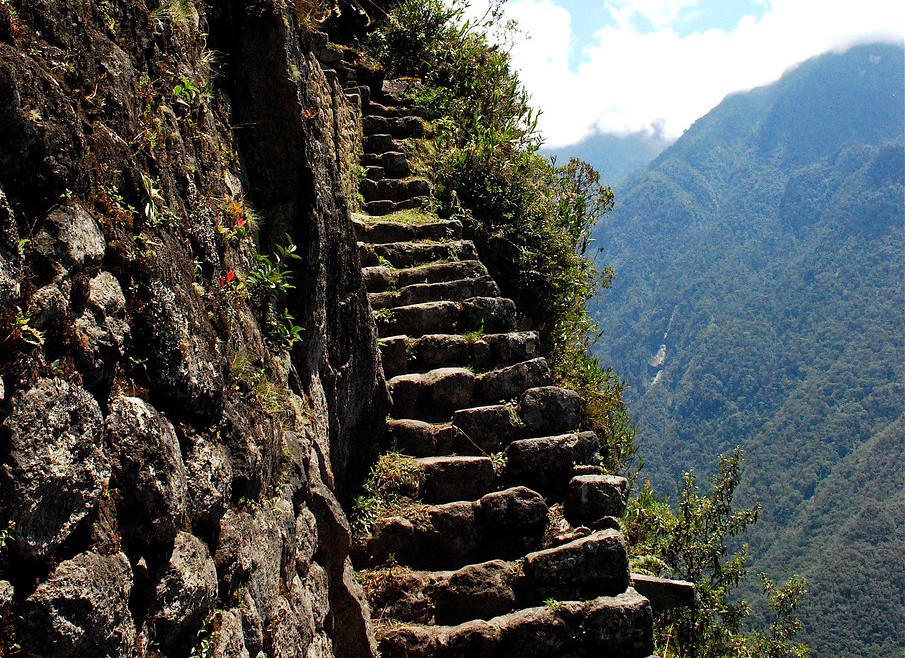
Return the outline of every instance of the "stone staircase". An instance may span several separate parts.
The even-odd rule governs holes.
[[[539,354],[537,334],[524,327],[513,301],[502,297],[459,222],[426,214],[431,188],[428,180],[411,176],[405,141],[423,136],[425,122],[399,105],[399,85],[384,82],[378,95],[353,84],[348,91],[362,102],[366,177],[361,184],[365,213],[354,216],[365,283],[378,327],[383,364],[392,398],[385,448],[413,463],[418,474],[416,487],[406,494],[411,504],[396,515],[375,520],[352,553],[370,601],[382,658],[582,656],[647,657],[652,651],[650,602],[631,588],[626,549],[615,518],[624,511],[627,481],[600,472],[597,436],[581,431],[580,400],[575,392],[555,386],[545,359]]]

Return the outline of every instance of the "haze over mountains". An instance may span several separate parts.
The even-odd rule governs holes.
[[[595,307],[605,333],[597,354],[627,379],[629,404],[641,435],[647,475],[661,493],[671,493],[682,470],[710,474],[717,456],[742,443],[747,455],[741,500],[763,503],[763,518],[748,536],[757,569],[783,579],[795,571],[808,577],[810,592],[802,614],[815,656],[899,656],[905,647],[905,492],[902,485],[905,445],[903,239],[905,162],[902,45],[870,45],[810,60],[767,87],[728,97],[650,164],[617,188],[617,209],[596,234],[601,262],[615,266],[616,282]]]

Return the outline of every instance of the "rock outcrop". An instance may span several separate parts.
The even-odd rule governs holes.
[[[387,398],[348,205],[348,172],[362,153],[359,108],[314,59],[319,37],[304,4],[274,0],[226,3],[185,0],[79,2],[0,2],[0,441],[0,653],[33,656],[369,656],[376,652],[366,605],[349,563],[350,533],[342,506],[377,452],[375,436],[386,414]]]

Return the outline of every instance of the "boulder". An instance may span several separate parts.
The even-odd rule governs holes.
[[[436,621],[440,624],[457,624],[473,619],[488,619],[507,613],[515,607],[516,598],[513,586],[518,569],[514,564],[498,560],[484,563],[469,565],[453,573],[446,582],[439,585],[435,591],[436,607]]]
[[[130,541],[140,544],[168,544],[174,539],[187,510],[188,494],[187,475],[177,437],[171,423],[143,400],[133,397],[116,397],[110,403],[106,424],[113,468],[114,484],[119,491],[120,515],[124,536]]]
[[[592,525],[604,517],[619,517],[624,513],[627,501],[628,482],[624,477],[609,475],[580,475],[572,478],[569,483],[564,503],[565,517],[574,525]]]
[[[2,468],[2,491],[10,521],[15,524],[15,545],[22,554],[33,559],[41,559],[50,555],[77,531],[90,521],[96,510],[99,500],[111,477],[111,467],[104,446],[103,420],[98,404],[92,396],[80,387],[60,379],[40,379],[34,388],[15,396],[4,424],[8,436],[9,456]]]
[[[217,597],[217,575],[216,568],[205,543],[191,534],[179,532],[176,536],[169,562],[155,590],[155,597],[150,618],[155,630],[154,637],[165,648],[172,650],[193,639],[214,607]]]
[[[46,581],[40,584],[24,604],[22,645],[28,648],[29,655],[60,658],[94,656],[128,657],[134,655],[136,634],[129,608],[130,595],[132,590],[132,573],[128,559],[121,553],[108,556],[87,551],[59,564]]]

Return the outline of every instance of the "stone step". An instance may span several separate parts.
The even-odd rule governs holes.
[[[386,423],[386,436],[388,444],[388,449],[398,451],[416,457],[428,457],[452,453],[456,431],[450,423],[433,423],[411,419],[388,419]]]
[[[461,368],[441,368],[425,373],[418,373],[396,376],[386,383],[391,396],[390,414],[395,418],[408,418],[425,420],[436,419],[448,419],[452,412],[468,406],[473,396],[476,378],[474,372]]]
[[[430,208],[431,204],[430,196],[419,196],[396,202],[389,200],[377,200],[364,203],[364,210],[369,214],[375,216],[384,216],[406,210],[424,210]]]
[[[573,391],[553,386],[530,388],[521,396],[517,404],[500,404],[464,409],[454,412],[452,422],[455,429],[453,436],[455,449],[461,454],[490,454],[503,450],[515,440],[533,437],[541,437],[574,432],[581,424],[580,397]]]
[[[602,517],[621,517],[626,509],[629,484],[626,478],[613,475],[580,475],[572,478],[569,482],[564,501],[564,516],[574,526],[592,526]]]
[[[551,377],[544,357],[540,357],[500,369],[476,375],[471,369],[451,367],[434,369],[424,373],[408,373],[391,378],[386,384],[391,395],[391,415],[395,418],[409,418],[423,420],[448,420],[454,412],[483,402],[517,397],[531,387],[547,385]]]
[[[397,204],[417,197],[429,197],[431,193],[431,183],[425,178],[384,178],[378,181],[366,179],[362,181],[359,187],[362,196],[367,203],[378,201],[391,201]]]
[[[442,625],[457,624],[476,619],[489,619],[521,608],[539,605],[549,598],[559,601],[594,598],[605,595],[616,595],[625,591],[630,583],[626,550],[623,538],[618,531],[608,529],[592,533],[557,547],[528,554],[520,563],[495,560],[466,566],[456,571],[427,571],[393,570],[404,585],[376,577],[367,593],[373,609],[377,614],[405,622]]]
[[[365,178],[369,180],[376,181],[383,179],[386,175],[385,168],[381,166],[375,166],[369,166],[365,167]]]
[[[461,301],[469,298],[482,296],[489,297],[495,297],[500,295],[500,291],[495,281],[489,276],[479,278],[429,284],[414,284],[397,290],[377,293],[368,293],[368,299],[373,310],[402,306],[433,301]]]
[[[382,292],[392,288],[397,289],[419,283],[437,283],[468,278],[477,278],[489,275],[486,268],[479,260],[464,260],[442,263],[433,263],[415,267],[399,269],[379,265],[362,268],[363,276],[368,292]]]
[[[358,241],[374,244],[378,243],[383,244],[398,242],[407,242],[425,240],[458,240],[462,238],[463,227],[460,220],[437,220],[420,223],[407,223],[388,221],[376,221],[364,215],[353,215],[353,225]]]
[[[368,267],[381,264],[396,268],[410,268],[430,262],[443,261],[476,260],[477,255],[474,243],[468,240],[399,242],[380,244],[358,243],[362,265]]]
[[[379,134],[389,135],[395,139],[421,138],[424,134],[424,120],[420,117],[411,115],[399,117],[389,117],[374,114],[363,117],[362,127],[363,133],[367,136]]]
[[[493,462],[489,457],[450,456],[423,457],[417,460],[422,469],[423,479],[419,491],[419,498],[426,503],[444,503],[467,500],[474,500],[494,490],[495,473]]]
[[[414,519],[392,517],[378,520],[372,526],[368,537],[357,545],[354,560],[358,569],[386,564],[392,557],[399,565],[430,570],[456,569],[470,563],[495,559],[512,560],[539,549],[547,524],[548,508],[541,495],[525,487],[515,487],[489,493],[474,501],[460,501],[423,507]]]
[[[648,600],[631,588],[615,596],[606,596],[584,601],[564,601],[549,605],[527,608],[483,621],[472,621],[453,626],[419,625],[389,625],[379,630],[377,635],[380,654],[385,658],[459,658],[466,656],[477,658],[547,658],[558,656],[585,658],[608,656],[615,658],[645,658],[653,654],[652,627],[652,613]]]
[[[416,109],[393,104],[386,104],[372,99],[366,108],[366,115],[371,116],[379,116],[391,118],[399,118],[417,113]]]
[[[441,301],[397,307],[384,313],[376,312],[379,337],[383,338],[391,336],[404,335],[418,337],[428,334],[464,332],[474,331],[483,328],[491,332],[502,333],[516,330],[517,321],[514,301],[503,298],[474,297],[461,302]]]
[[[576,465],[593,465],[599,462],[599,449],[597,435],[592,432],[579,432],[547,437],[520,439],[509,444],[504,453],[506,459],[505,480],[525,485],[547,496],[560,498],[574,477]]]
[[[403,141],[395,139],[391,134],[370,134],[365,137],[363,141],[363,145],[366,152],[371,153],[401,152],[403,146]]]
[[[475,401],[482,403],[492,403],[516,399],[527,390],[531,388],[546,386],[552,384],[552,376],[545,358],[539,357],[515,364],[496,370],[481,374],[476,378],[474,396]]]
[[[466,335],[446,334],[435,334],[414,338],[403,336],[390,337],[381,342],[380,348],[385,375],[389,377],[414,372],[422,372],[441,367],[470,366],[477,372],[485,372],[493,368],[504,366],[534,358],[539,354],[538,335],[534,332],[512,332],[500,334],[485,334],[480,331]]]
[[[381,167],[384,171],[384,176],[388,178],[404,178],[410,175],[411,171],[406,154],[397,150],[379,153],[365,153],[362,157],[361,162],[362,166],[368,167],[375,166]]]

